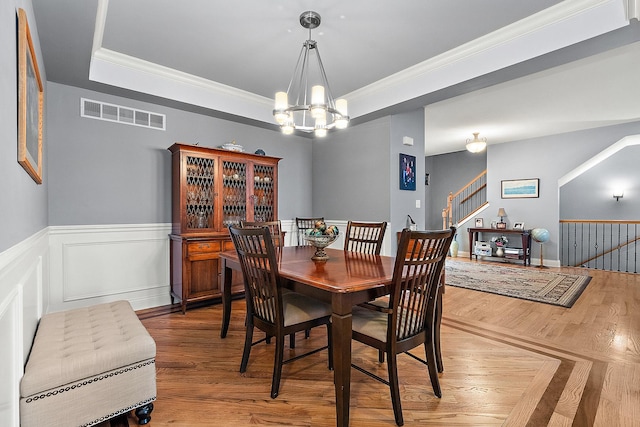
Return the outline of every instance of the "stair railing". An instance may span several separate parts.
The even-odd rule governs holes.
[[[566,266],[582,267],[612,271],[637,273],[640,261],[640,221],[614,220],[560,220],[560,257],[561,265]]]
[[[487,171],[484,170],[455,193],[449,193],[447,200],[447,206],[442,210],[443,229],[446,229],[455,224],[460,224],[473,215],[488,203],[486,194],[487,180]]]

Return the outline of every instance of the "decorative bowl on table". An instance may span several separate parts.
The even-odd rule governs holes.
[[[324,249],[331,244],[339,237],[339,233],[336,227],[330,229],[328,228],[321,230],[317,228],[310,230],[303,234],[303,238],[311,245],[315,247],[316,251],[314,255],[311,259],[315,261],[324,261],[329,258]]]

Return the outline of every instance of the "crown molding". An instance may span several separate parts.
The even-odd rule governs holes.
[[[343,96],[349,101],[349,111],[352,117],[357,117],[416,97],[523,61],[614,30],[627,25],[624,1],[640,3],[640,0],[577,0],[563,2],[481,37]],[[385,99],[377,102],[371,101],[382,94],[386,94]],[[422,88],[417,94],[416,87]]]
[[[345,95],[349,103],[350,115],[353,119],[491,72],[614,30],[628,24],[628,19],[636,17],[640,11],[640,0],[573,0],[563,2],[400,72]],[[91,80],[211,109],[267,123],[273,123],[271,99],[193,75],[106,49],[101,47],[108,7],[108,0],[99,0],[94,34],[93,49],[89,74]]]
[[[626,0],[626,5],[625,3],[626,8],[627,18],[629,20],[633,19],[640,20],[640,0]]]

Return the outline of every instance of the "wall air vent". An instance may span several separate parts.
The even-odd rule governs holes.
[[[150,128],[161,130],[165,130],[166,118],[165,114],[159,114],[141,110],[106,103],[98,101],[81,98],[81,117],[91,118],[96,119]]]

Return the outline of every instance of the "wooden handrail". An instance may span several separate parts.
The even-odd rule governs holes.
[[[487,172],[486,168],[484,171],[471,180],[453,195],[452,197],[455,198],[469,187],[475,182],[480,179],[484,174],[485,176]]]
[[[635,239],[630,240],[625,243],[620,244],[617,246],[594,256],[588,259],[574,265],[574,267],[579,267],[582,265],[601,257],[620,249],[633,243],[639,240],[640,240],[640,237],[636,237]],[[636,222],[633,223],[640,223],[640,221]]]
[[[442,211],[443,229],[446,229],[453,225],[453,217],[452,219],[453,211],[452,206],[454,198],[458,196],[465,191],[484,176],[486,175],[487,171],[486,169],[471,180],[455,193],[450,192],[447,198],[447,205]],[[469,200],[474,195],[481,191],[482,189],[486,188],[486,184],[483,185],[461,200],[459,204],[462,204]],[[479,208],[473,211],[475,213]],[[485,202],[482,206],[484,206]]]
[[[486,188],[486,184],[483,184],[476,190],[463,199],[462,200],[461,199],[459,204],[463,204],[464,203],[470,199],[476,194],[482,190],[482,189]]]

